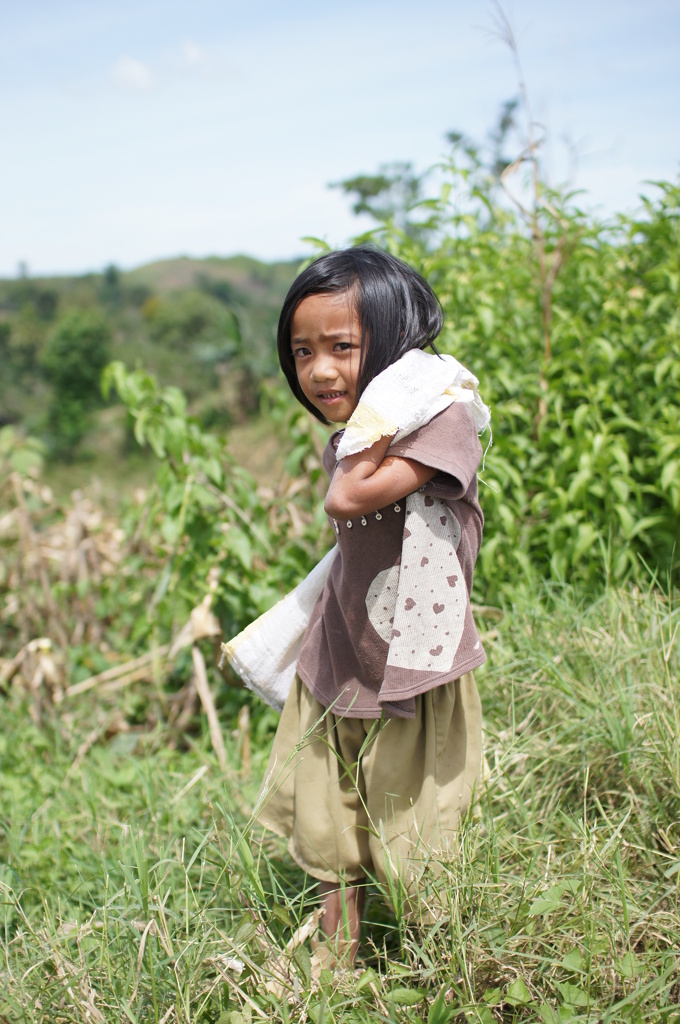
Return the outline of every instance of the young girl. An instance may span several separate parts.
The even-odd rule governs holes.
[[[481,763],[481,709],[472,671],[485,660],[468,602],[484,524],[475,480],[481,452],[474,410],[488,412],[472,388],[477,381],[452,359],[419,351],[433,343],[443,325],[440,305],[427,283],[406,264],[380,251],[358,247],[321,256],[296,279],[284,303],[277,332],[280,363],[295,397],[322,423],[350,424],[332,435],[322,458],[330,479],[324,506],[336,533],[338,552],[304,635],[295,681],[282,712],[267,771],[259,821],[288,839],[292,857],[320,884],[323,929],[328,937],[349,939],[352,961],[358,946],[364,886],[367,875],[383,882],[399,877],[412,890],[429,857],[445,853],[473,794]],[[375,425],[375,404],[366,407],[370,382],[376,396],[381,388],[391,409],[418,408],[421,426],[406,433]],[[378,439],[348,455],[342,451],[355,425]],[[452,363],[464,374],[468,388],[444,387]],[[440,393],[433,406],[432,381]],[[421,366],[428,382],[421,389]]]

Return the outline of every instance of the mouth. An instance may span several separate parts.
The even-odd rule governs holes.
[[[326,391],[317,393],[317,399],[328,404],[346,397],[347,393],[346,391]]]

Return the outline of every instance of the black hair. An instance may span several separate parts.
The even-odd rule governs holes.
[[[428,283],[406,263],[382,251],[361,245],[324,254],[312,262],[295,280],[285,299],[279,319],[277,338],[279,361],[293,394],[316,418],[327,424],[325,417],[305,397],[298,382],[295,362],[291,349],[291,324],[297,306],[309,295],[347,293],[361,324],[361,345],[357,392],[358,399],[375,376],[410,350],[432,346],[443,325],[443,315],[440,303]]]

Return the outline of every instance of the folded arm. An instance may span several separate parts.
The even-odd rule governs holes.
[[[364,451],[341,459],[336,468],[327,493],[324,505],[326,513],[335,519],[350,519],[357,516],[369,514],[390,503],[398,501],[427,483],[438,471],[414,460],[386,454],[392,437],[384,437]]]

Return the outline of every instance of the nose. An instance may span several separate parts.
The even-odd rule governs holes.
[[[337,375],[332,354],[328,353],[318,353],[314,359],[311,371],[311,376],[312,380],[318,383],[334,379]]]

